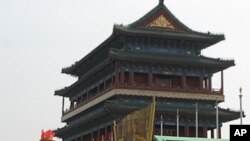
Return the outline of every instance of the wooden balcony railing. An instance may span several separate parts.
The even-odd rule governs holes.
[[[163,91],[177,92],[190,93],[196,93],[213,94],[218,94],[222,95],[223,94],[221,90],[222,89],[214,89],[208,90],[210,89],[206,88],[201,89],[197,87],[196,88],[186,87],[185,89],[180,86],[173,86],[175,87],[160,85],[155,85],[149,86],[148,84],[144,83],[134,83],[134,85],[132,86],[127,83],[123,83],[125,84],[116,84],[118,85],[112,84],[108,85],[103,89],[99,91],[98,91],[94,94],[90,95],[89,97],[84,99],[85,100],[77,101],[70,109],[66,109],[63,113],[63,115],[64,115],[91,101],[104,94],[114,88],[140,89],[144,90]]]

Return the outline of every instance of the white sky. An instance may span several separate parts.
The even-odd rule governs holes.
[[[55,90],[71,84],[75,79],[60,73],[62,67],[67,67],[84,56],[107,38],[112,32],[113,23],[124,24],[128,24],[138,19],[158,4],[158,0],[60,0],[0,0],[0,106],[0,141],[38,141],[40,138],[40,133],[41,129],[54,129],[64,125],[60,123],[61,113],[61,98],[53,95]],[[226,101],[219,106],[239,109],[239,87],[243,86],[243,105],[247,115],[250,113],[250,103],[246,101],[250,98],[250,66],[249,59],[250,43],[249,39],[250,35],[250,22],[249,18],[250,8],[250,0],[165,0],[165,4],[176,16],[180,20],[192,29],[205,32],[210,31],[214,33],[225,33],[226,40],[210,48],[203,51],[203,54],[212,57],[234,58],[236,62],[236,66],[229,69],[224,72],[225,78],[225,91]],[[228,124],[223,124],[223,138],[228,138],[229,131]],[[220,82],[215,79],[214,83],[214,87],[220,87]],[[246,116],[243,123],[250,124],[250,118]],[[238,120],[229,124],[240,123]]]

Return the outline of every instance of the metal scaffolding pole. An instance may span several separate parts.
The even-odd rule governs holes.
[[[242,120],[243,116],[242,103],[242,95],[243,97],[242,92],[242,88],[240,86],[239,92],[240,92],[239,96],[240,102],[240,123],[242,126],[243,122]]]
[[[163,116],[161,114],[161,120],[160,124],[161,126],[160,125],[161,129],[161,136],[163,136]]]
[[[219,136],[219,115],[218,104],[219,104],[217,100],[216,102],[216,131],[217,137],[216,137],[218,140]]]
[[[196,120],[196,138],[198,138],[198,102],[196,102],[196,110],[195,114]]]
[[[177,129],[177,137],[179,137],[179,109],[177,107],[177,112],[176,116],[177,120],[176,118],[177,122],[176,126],[178,127],[176,127]]]

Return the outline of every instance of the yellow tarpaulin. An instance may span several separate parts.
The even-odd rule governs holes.
[[[144,108],[134,112],[130,114],[123,118],[122,122],[117,124],[114,128],[115,132],[115,141],[152,141],[154,121],[155,105],[155,98],[153,98],[153,102],[151,104]]]

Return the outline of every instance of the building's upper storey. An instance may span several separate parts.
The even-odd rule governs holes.
[[[154,73],[154,75],[171,74],[174,76],[172,77],[178,76],[178,78],[183,75],[192,77],[198,81],[200,79],[211,80],[213,73],[224,70],[234,65],[234,60],[225,60],[217,58],[212,58],[201,56],[201,50],[219,42],[225,39],[223,34],[219,34],[203,33],[192,30],[181,22],[167,9],[162,0],[160,0],[159,4],[140,19],[129,25],[114,25],[112,35],[78,62],[69,67],[62,69],[62,73],[70,74],[79,78],[75,83],[68,87],[55,91],[55,95],[63,96],[73,98],[71,99],[77,98],[77,93],[82,93],[91,89],[95,89],[98,85],[107,81],[115,82],[115,76],[117,71],[132,71],[136,73],[136,69],[140,74],[143,65],[143,73]],[[115,64],[114,62],[119,62],[119,69]],[[211,88],[211,85],[206,86]]]
[[[234,61],[230,60],[214,59],[202,57],[200,54],[202,49],[203,49],[219,42],[225,39],[223,34],[219,34],[203,33],[192,30],[177,19],[166,7],[161,0],[160,0],[159,4],[140,19],[133,23],[125,26],[123,25],[114,25],[112,35],[100,45],[79,61],[69,67],[62,69],[62,73],[64,73],[79,77],[87,73],[95,66],[102,62],[104,60],[109,57],[111,47],[112,48],[121,49],[125,47],[136,51],[139,46],[141,50],[145,50],[149,53],[157,53],[157,52],[166,56],[172,55],[195,56],[201,57],[197,60],[203,60],[199,62],[216,62],[215,65],[217,65],[220,69],[224,69],[234,65]]]

